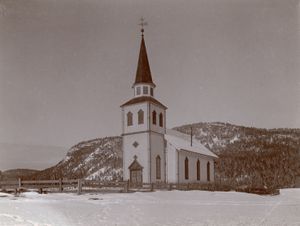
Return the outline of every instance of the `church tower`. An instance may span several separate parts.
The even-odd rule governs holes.
[[[135,96],[132,99],[121,105],[122,113],[122,126],[123,148],[123,181],[129,180],[133,184],[145,183],[164,182],[166,181],[166,164],[165,143],[164,136],[166,132],[166,111],[167,107],[154,98],[154,90],[156,86],[153,81],[147,55],[146,47],[144,37],[144,30],[142,26],[141,43],[135,80],[132,87]],[[141,25],[143,26],[143,20]]]

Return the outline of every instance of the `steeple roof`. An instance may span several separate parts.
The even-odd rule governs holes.
[[[120,106],[121,107],[127,106],[140,103],[145,102],[149,102],[159,106],[163,108],[163,109],[167,109],[167,107],[154,98],[150,96],[143,96],[139,97],[136,97],[128,101]]]
[[[139,56],[137,68],[135,81],[134,85],[141,83],[146,83],[150,84],[155,85],[152,80],[152,78],[149,64],[147,54],[145,42],[143,32],[141,42]]]

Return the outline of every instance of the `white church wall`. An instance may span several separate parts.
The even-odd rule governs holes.
[[[197,153],[181,150],[180,149],[178,158],[179,158],[178,162],[179,166],[179,183],[202,183],[213,182],[214,180],[214,159],[207,156],[201,155]],[[188,159],[189,167],[189,175],[188,179],[185,179],[185,162],[186,156]],[[201,181],[197,180],[197,164],[198,158],[200,161],[200,180]],[[207,180],[207,162],[210,162],[210,181]]]
[[[152,132],[150,133],[150,137],[151,157],[151,182],[165,182],[165,172],[166,174],[165,167],[165,159],[164,142],[164,138],[163,134],[159,134]],[[159,155],[161,159],[161,179],[157,179],[156,176],[156,157]]]
[[[201,158],[200,161],[200,181],[205,183],[210,182],[214,182],[214,161],[213,159]],[[207,180],[207,163],[210,162],[210,181]]]
[[[146,102],[142,103],[134,104],[132,105],[123,107],[123,111],[122,116],[124,124],[123,127],[123,134],[130,133],[138,132],[143,131],[149,130],[148,108],[148,103]],[[144,123],[142,124],[138,124],[138,112],[139,110],[143,110],[144,112]],[[129,126],[127,126],[127,113],[130,112],[133,114],[133,125]]]
[[[150,123],[150,129],[153,131],[160,133],[165,133],[165,123],[166,119],[165,110],[162,108],[154,104],[150,103],[150,114],[151,118]],[[159,124],[159,114],[162,113],[163,115],[163,127],[160,127]],[[156,124],[153,124],[152,112],[155,111],[156,111],[157,115],[156,120]]]
[[[210,182],[214,182],[215,180],[214,161],[215,160],[211,159],[209,160],[210,164],[210,171],[211,173],[210,178]]]
[[[177,172],[178,174],[177,167],[177,159],[178,155],[175,147],[173,146],[168,142],[167,143],[166,151],[167,165],[166,169],[167,171],[167,177],[166,179],[167,183],[177,183],[178,179]]]
[[[145,183],[149,183],[150,181],[150,174],[149,170],[150,166],[149,162],[150,158],[149,143],[149,134],[145,132],[146,133],[141,133],[123,136],[123,179],[125,180],[129,180],[130,178],[130,173],[128,168],[134,160],[134,156],[136,155],[137,156],[137,160],[141,165],[143,168],[143,182]],[[139,143],[138,144],[137,148],[136,146],[135,148],[133,144],[135,142]]]

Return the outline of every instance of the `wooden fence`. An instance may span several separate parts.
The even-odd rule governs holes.
[[[160,190],[171,190],[175,189],[180,190],[215,190],[214,184],[184,184],[156,183],[145,183],[137,185],[136,184],[132,184],[128,181],[114,182],[105,182],[93,180],[76,179],[72,179],[46,180],[23,180],[19,179],[14,181],[0,181],[0,190],[13,191],[17,193],[24,191],[28,189],[38,189],[39,192],[42,193],[46,191],[58,192],[69,191],[75,191],[79,194],[85,191],[102,190],[123,192],[138,191],[153,191],[157,189]]]
[[[295,188],[300,188],[300,175],[296,177],[295,182]]]
[[[60,192],[67,191],[76,191],[79,195],[84,189],[89,190],[101,189],[105,188],[110,189],[116,189],[128,192],[128,182],[104,182],[92,180],[74,179],[70,179],[64,180],[66,179],[52,180],[23,180],[19,179],[14,181],[0,181],[0,190],[5,190],[10,191],[12,190],[18,193],[19,192],[30,189],[38,189],[41,193],[44,191],[56,191]]]
[[[20,179],[16,181],[0,181],[0,189],[8,190],[9,191],[13,189],[15,192],[19,192],[23,190],[30,189],[37,189],[41,192],[43,192],[43,190],[51,190],[56,189],[60,192],[61,192],[66,189],[73,189],[71,190],[77,189],[78,192],[81,192],[82,188],[82,180],[78,179],[66,180],[58,179],[60,180],[22,180]]]

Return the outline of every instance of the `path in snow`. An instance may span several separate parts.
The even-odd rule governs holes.
[[[300,225],[300,189],[284,189],[279,196],[260,196],[251,194],[232,192],[179,191],[165,191],[116,194],[85,194],[79,196],[75,194],[51,194],[41,195],[34,193],[25,193],[20,197],[16,197],[0,193],[0,225],[6,226],[13,225],[28,226],[85,225],[147,225],[151,226],[160,225],[263,225],[286,225],[290,226],[295,225]]]

